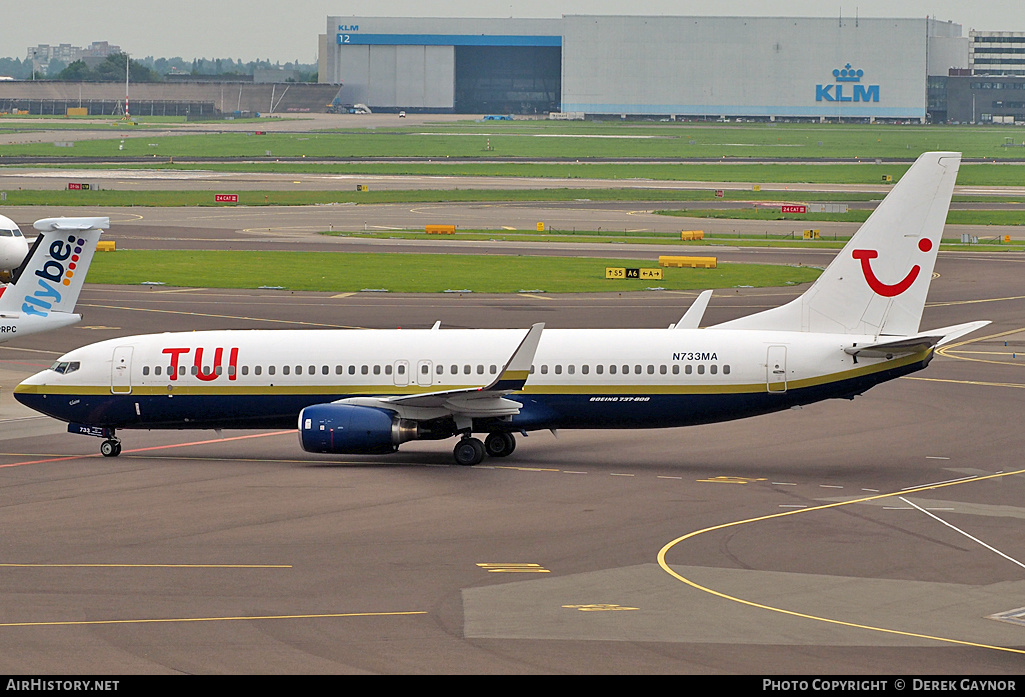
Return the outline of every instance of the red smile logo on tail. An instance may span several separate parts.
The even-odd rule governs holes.
[[[861,261],[862,270],[869,287],[876,293],[884,297],[894,297],[903,293],[913,284],[921,270],[919,265],[914,265],[904,279],[895,284],[887,284],[878,279],[871,267],[871,260],[879,256],[878,252],[874,250],[852,250],[852,257]],[[923,252],[929,252],[933,246],[929,239],[923,238],[918,243],[919,249]]]

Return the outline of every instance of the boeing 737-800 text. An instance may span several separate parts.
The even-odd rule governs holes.
[[[936,152],[923,154],[811,287],[786,305],[703,329],[698,327],[711,291],[702,294],[677,324],[667,329],[545,329],[541,323],[524,330],[291,330],[166,333],[109,340],[72,351],[16,388],[15,397],[28,406],[69,423],[69,431],[102,437],[105,456],[121,452],[116,429],[297,428],[302,448],[319,453],[388,453],[406,441],[458,437],[453,453],[458,464],[473,465],[488,456],[509,456],[515,446],[514,434],[537,429],[677,427],[754,416],[826,399],[859,395],[875,385],[926,368],[936,347],[987,324],[976,322],[921,333],[919,325],[960,160],[960,153]]]

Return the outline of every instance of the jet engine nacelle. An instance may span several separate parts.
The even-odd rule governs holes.
[[[419,437],[416,422],[402,419],[387,410],[370,407],[345,404],[321,404],[304,408],[300,413],[298,427],[301,447],[307,452],[346,454],[376,454],[396,451],[399,444]]]

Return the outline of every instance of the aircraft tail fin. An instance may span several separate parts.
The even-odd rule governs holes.
[[[34,226],[41,233],[23,263],[13,274],[14,280],[0,296],[0,313],[43,318],[56,313],[70,314],[74,310],[102,231],[109,227],[109,218],[52,218],[37,221]]]
[[[713,328],[778,330],[869,335],[911,336],[918,330],[960,162],[960,152],[928,152],[920,156],[821,275],[803,295],[785,305],[718,325]]]

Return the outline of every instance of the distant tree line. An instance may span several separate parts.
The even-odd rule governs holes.
[[[317,64],[302,64],[297,61],[284,63],[259,60],[244,62],[240,59],[222,58],[213,59],[199,58],[189,61],[180,57],[168,58],[155,58],[151,56],[138,60],[129,60],[129,78],[131,82],[161,82],[165,75],[229,76],[252,75],[255,70],[270,69],[294,70],[298,72],[300,82],[317,82]],[[55,60],[50,62],[48,71],[44,74],[33,72],[32,60],[12,58],[0,58],[0,76],[7,76],[19,79],[48,79],[86,82],[125,81],[126,54],[112,54],[100,63],[91,68],[82,59],[67,65]]]
[[[126,61],[128,69],[128,77],[131,82],[155,82],[160,81],[161,77],[158,73],[136,61],[130,60],[124,53],[115,53],[109,55],[100,63],[93,67],[89,67],[84,60],[78,60],[73,62],[53,77],[57,80],[79,82],[124,82],[126,78]]]
[[[31,61],[14,58],[0,58],[0,75],[10,77],[17,79],[30,79],[32,76],[32,68]]]

